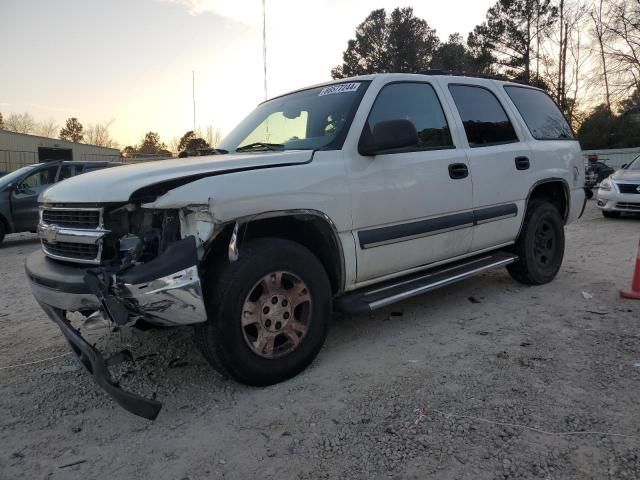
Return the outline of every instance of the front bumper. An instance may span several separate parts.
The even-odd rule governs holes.
[[[162,403],[152,399],[147,399],[135,394],[121,389],[113,380],[107,367],[107,363],[100,353],[89,344],[71,325],[66,318],[64,311],[46,304],[39,304],[47,314],[59,327],[66,338],[72,350],[77,356],[80,362],[92,376],[97,385],[107,392],[121,407],[135,415],[154,421],[162,407]]]
[[[601,210],[610,211],[634,213],[640,213],[640,194],[625,194],[615,191],[615,189],[607,190],[599,189],[597,193],[597,199],[596,204]]]
[[[153,324],[165,326],[178,326],[206,322],[206,313],[202,296],[202,289],[198,271],[197,250],[192,236],[170,246],[164,253],[148,263],[134,266],[122,272],[111,272],[61,263],[48,258],[39,250],[28,257],[25,268],[35,298],[41,303],[66,311],[91,312],[104,309],[108,317],[117,324],[129,324],[141,319]],[[87,279],[98,274],[108,281],[97,291],[94,283]],[[109,310],[109,305],[117,305],[120,315],[114,318],[115,312]]]
[[[161,403],[143,398],[120,389],[112,380],[105,361],[99,352],[92,347],[66,319],[66,312],[80,312],[86,316],[99,310],[115,325],[130,325],[141,319],[151,323],[166,326],[186,325],[205,322],[206,316],[197,264],[198,260],[194,237],[189,237],[171,245],[164,253],[152,261],[117,272],[106,269],[95,269],[66,264],[52,260],[39,251],[35,252],[28,257],[25,268],[34,296],[45,312],[60,328],[74,351],[95,380],[117,403],[130,412],[145,418],[155,419],[161,407]]]

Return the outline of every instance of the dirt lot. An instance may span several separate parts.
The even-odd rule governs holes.
[[[640,302],[619,300],[617,290],[629,286],[640,229],[640,219],[605,220],[590,204],[583,220],[567,228],[567,253],[559,277],[549,285],[529,289],[513,282],[505,271],[498,271],[428,294],[367,317],[336,317],[327,344],[311,368],[289,382],[263,389],[245,387],[217,376],[194,349],[189,329],[105,334],[96,340],[108,349],[130,348],[138,361],[118,367],[123,385],[166,402],[155,423],[137,418],[115,406],[69,355],[33,365],[6,368],[13,365],[64,354],[69,350],[57,328],[44,316],[29,293],[22,267],[25,257],[39,246],[32,235],[9,236],[0,254],[0,479],[77,479],[330,478],[369,479],[620,478],[640,478]],[[586,434],[551,435],[520,426],[553,432],[611,432],[622,435]]]

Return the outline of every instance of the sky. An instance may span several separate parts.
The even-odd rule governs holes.
[[[139,143],[146,131],[157,131],[165,143],[193,128],[192,74],[195,70],[196,125],[204,131],[209,124],[226,134],[263,99],[262,0],[0,0],[0,111],[4,115],[28,111],[38,120],[54,119],[61,127],[67,117],[76,117],[84,124],[112,121],[111,134],[123,146]],[[496,0],[371,0],[266,0],[267,17],[267,80],[269,97],[330,79],[330,69],[341,63],[343,52],[357,25],[374,9],[413,6],[417,16],[425,18],[443,40],[456,31],[465,35],[484,19],[486,11]]]

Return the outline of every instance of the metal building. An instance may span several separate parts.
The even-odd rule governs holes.
[[[78,143],[26,134],[17,133],[4,130],[0,130],[0,172],[10,172],[26,165],[55,160],[98,161],[120,161],[121,155],[118,149]]]

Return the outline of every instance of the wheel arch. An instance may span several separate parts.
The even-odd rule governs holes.
[[[327,215],[320,211],[308,209],[271,211],[241,217],[226,223],[218,228],[218,233],[207,243],[202,261],[206,262],[213,257],[228,256],[233,233],[237,226],[236,248],[241,256],[243,242],[254,238],[271,237],[282,238],[297,242],[310,250],[318,259],[326,270],[334,294],[341,292],[345,289],[345,260],[343,248],[335,224]]]
[[[569,186],[566,180],[562,178],[549,178],[537,181],[530,189],[525,204],[525,213],[532,200],[539,199],[546,199],[556,206],[565,224],[569,214],[570,198],[570,191]]]

